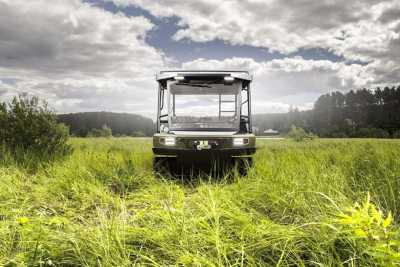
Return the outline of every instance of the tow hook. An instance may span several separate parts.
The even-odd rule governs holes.
[[[193,143],[196,150],[213,149],[217,148],[218,145],[217,142],[214,141],[210,142],[207,140],[201,140],[197,141],[193,141],[195,142]]]

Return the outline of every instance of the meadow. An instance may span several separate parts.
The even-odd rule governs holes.
[[[24,161],[15,162],[4,150],[0,157],[0,266],[398,266],[400,262],[400,231],[398,225],[400,217],[400,140],[348,139],[320,139],[303,142],[287,140],[258,140],[254,166],[245,177],[233,174],[221,179],[206,176],[176,179],[154,175],[152,169],[151,138],[99,138],[85,139],[73,138],[71,142],[74,148],[73,154],[66,159],[34,167],[35,157],[27,155]]]

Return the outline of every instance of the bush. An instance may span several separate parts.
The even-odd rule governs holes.
[[[396,130],[398,131],[395,131],[392,135],[393,138],[400,139],[400,130]]]
[[[378,128],[360,128],[355,132],[355,136],[353,137],[368,138],[389,138],[390,136],[388,132],[382,129]]]
[[[101,129],[97,129],[95,128],[88,132],[87,137],[111,137],[112,135],[112,129],[106,125],[103,125]]]
[[[10,151],[15,156],[19,151],[34,153],[41,157],[54,157],[68,155],[72,150],[71,146],[67,143],[69,135],[69,130],[65,125],[57,123],[56,116],[48,107],[47,103],[43,101],[39,101],[38,97],[28,97],[25,93],[16,97],[8,104],[4,103],[0,103],[0,144]]]
[[[331,134],[330,137],[335,138],[348,138],[347,134],[343,132],[335,132]]]
[[[399,230],[394,226],[392,214],[390,212],[384,217],[383,212],[374,205],[374,204],[370,202],[370,198],[368,194],[367,200],[361,204],[356,203],[354,206],[339,214],[336,227],[334,228],[338,230],[340,238],[348,241],[348,243],[354,244],[361,250],[361,254],[368,255],[370,261],[375,263],[378,266],[398,266],[400,263],[400,243],[398,242]]]
[[[145,137],[146,136],[143,132],[139,131],[135,131],[137,132],[134,132],[130,135],[133,137]]]
[[[288,134],[287,136],[292,139],[298,142],[302,141],[306,139],[310,139],[311,140],[315,138],[315,135],[311,133],[307,133],[303,128],[292,125],[291,129]]]

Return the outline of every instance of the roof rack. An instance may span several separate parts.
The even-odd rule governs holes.
[[[242,70],[163,70],[165,71],[161,71],[156,74],[156,79],[157,81],[168,80],[177,76],[230,76],[239,79],[249,81],[253,80],[252,79],[252,75],[250,75],[248,71]]]

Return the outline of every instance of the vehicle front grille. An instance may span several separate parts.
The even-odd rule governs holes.
[[[208,141],[209,145],[216,144],[215,149],[219,149],[232,147],[232,139],[230,138],[204,138],[200,137],[192,138],[186,138],[188,137],[182,138],[182,137],[178,139],[177,143],[179,147],[189,149],[193,149],[195,146],[196,142],[204,141]]]

